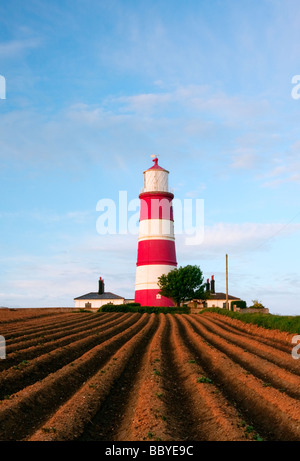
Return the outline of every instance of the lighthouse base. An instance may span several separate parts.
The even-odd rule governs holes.
[[[141,306],[145,306],[166,307],[173,307],[174,303],[171,299],[161,296],[158,289],[146,289],[144,290],[139,290],[135,291],[135,302],[141,304]]]

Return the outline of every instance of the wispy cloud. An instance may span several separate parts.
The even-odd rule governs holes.
[[[43,255],[22,254],[5,256],[1,257],[1,266],[5,267],[6,277],[2,276],[2,281],[0,285],[0,305],[27,306],[29,298],[32,306],[72,306],[74,297],[96,290],[98,276],[104,276],[107,291],[111,291],[129,298],[134,295],[134,290],[137,249],[137,235],[115,235],[86,235],[80,238],[70,235],[57,242],[46,262]],[[254,252],[264,252],[269,251],[276,240],[300,233],[300,223],[294,223],[287,226],[283,223],[264,224],[260,223],[221,223],[206,227],[204,240],[200,245],[190,246],[185,243],[185,235],[176,235],[176,248],[179,265],[194,263],[199,264],[205,272],[214,260],[222,258],[228,252],[232,255],[240,255],[244,257]],[[213,274],[218,272],[218,266],[215,265]]]
[[[236,150],[233,155],[233,160],[231,166],[231,167],[237,169],[251,169],[256,166],[260,160],[260,158],[257,152],[253,149],[244,148],[244,149],[241,148]]]
[[[41,116],[37,111],[16,111],[3,115],[0,130],[1,156],[36,161],[42,164],[51,159],[51,163],[58,164],[69,160],[71,155],[77,162],[87,157],[93,160],[99,157],[99,151],[108,153],[120,152],[120,148],[136,153],[142,145],[149,144],[150,150],[157,145],[161,151],[185,151],[192,156],[200,150],[200,146],[208,145],[215,158],[220,158],[224,152],[224,144],[226,139],[226,153],[231,150],[232,164],[234,168],[252,168],[256,166],[258,156],[262,164],[261,154],[266,155],[270,143],[265,141],[273,135],[266,131],[262,121],[266,114],[270,115],[272,111],[269,102],[258,97],[254,99],[241,95],[231,95],[219,92],[207,85],[181,85],[160,91],[119,96],[112,95],[104,98],[100,104],[90,104],[79,102],[62,110],[53,118],[45,113]],[[235,137],[246,130],[256,134],[246,137]],[[18,123],[18,138],[12,135]],[[218,142],[222,142],[223,153],[219,151]],[[106,158],[116,160],[115,154]]]
[[[20,210],[16,211],[0,211],[0,219],[27,219],[36,220],[45,223],[67,221],[72,221],[78,223],[86,222],[87,218],[95,214],[95,210],[73,211],[67,212],[59,214],[60,213],[54,213],[50,211],[31,211]]]
[[[300,141],[295,141],[290,147],[283,151],[281,155],[277,153],[273,155],[272,163],[270,169],[260,176],[263,181],[262,186],[268,188],[275,188],[281,185],[289,183],[300,183],[300,174],[298,173],[300,169]]]
[[[249,252],[270,250],[271,246],[275,243],[276,239],[281,239],[296,234],[300,234],[300,223],[219,223],[204,227],[204,240],[193,246],[186,245],[186,236],[182,235],[176,237],[176,241],[179,248],[178,254],[182,255],[187,259],[193,256],[193,252],[196,251],[198,256],[201,254],[209,259],[210,255],[218,255],[230,252],[236,254],[247,255]]]
[[[28,50],[39,47],[41,44],[41,39],[37,38],[26,38],[22,39],[17,39],[5,42],[0,42],[0,58],[3,59],[8,58],[12,59],[18,57]]]
[[[25,252],[17,255],[1,256],[1,265],[5,270],[0,281],[0,305],[29,307],[29,299],[32,306],[73,306],[73,298],[97,289],[97,280],[99,276],[104,277],[107,291],[111,291],[130,298],[134,295],[135,267],[137,246],[137,237],[132,235],[89,235],[76,239],[72,234],[57,242],[46,262],[43,254],[37,255]],[[122,253],[119,248],[123,248]]]

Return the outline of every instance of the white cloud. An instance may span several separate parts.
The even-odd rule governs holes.
[[[71,235],[61,236],[46,258],[44,254],[36,255],[26,253],[1,257],[1,266],[5,268],[0,285],[0,305],[16,307],[30,307],[73,306],[73,298],[89,292],[97,290],[98,277],[102,276],[105,280],[106,290],[129,298],[134,295],[134,289],[137,247],[137,235],[116,235],[103,236],[95,235],[86,235],[79,239]]]
[[[97,282],[99,275],[105,278],[106,290],[130,298],[134,296],[134,289],[138,241],[136,235],[121,235],[117,234],[104,236],[96,235],[86,235],[79,240],[72,236],[66,236],[58,241],[51,255],[47,255],[47,262],[44,255],[21,254],[1,257],[1,266],[6,269],[0,285],[0,304],[14,307],[39,306],[73,306],[73,298],[97,289]],[[205,236],[203,244],[192,246],[185,244],[186,235],[176,235],[176,252],[179,265],[194,264],[199,264],[206,272],[212,268],[214,274],[218,274],[218,282],[221,290],[224,265],[220,261],[226,253],[247,258],[253,252],[269,250],[275,239],[284,238],[300,232],[300,223],[286,225],[282,223],[265,224],[261,223],[220,223],[215,225],[205,227]],[[246,274],[243,281],[251,279],[254,275]],[[239,278],[242,272],[238,270]],[[239,287],[237,280],[235,285]]]
[[[238,149],[234,152],[233,156],[233,160],[231,164],[231,167],[237,169],[250,169],[255,167],[259,161],[259,155],[253,149],[249,149],[245,148],[246,149]]]
[[[193,190],[187,191],[185,195],[189,198],[197,198],[201,197],[201,195],[206,188],[206,185],[203,183],[201,183],[197,185],[197,187]]]
[[[179,254],[183,254],[185,258],[191,257],[196,250],[198,258],[200,253],[208,258],[212,255],[218,255],[230,252],[238,254],[244,254],[255,251],[265,251],[270,248],[276,238],[283,238],[293,234],[300,233],[300,223],[220,223],[204,227],[204,240],[197,245],[191,246],[185,245],[185,235],[176,236],[176,241],[179,248]]]
[[[122,158],[135,158],[147,149],[149,153],[159,151],[172,158],[183,154],[195,161],[201,158],[203,165],[209,162],[217,163],[227,161],[235,169],[249,169],[266,168],[269,154],[267,141],[272,135],[271,131],[264,132],[265,127],[260,125],[260,118],[270,107],[263,101],[216,93],[212,87],[200,85],[175,86],[163,92],[151,92],[118,97],[110,96],[104,99],[101,104],[88,104],[80,102],[71,105],[53,118],[47,114],[41,115],[33,111],[13,111],[3,115],[0,128],[0,157],[19,162],[33,162],[38,167],[65,167],[78,169],[88,161],[98,162],[100,157],[103,165],[117,164],[121,170],[127,169]],[[237,137],[237,133],[249,131],[251,126],[251,134]],[[18,125],[18,136],[13,135]],[[276,145],[278,139],[271,138]]]
[[[277,153],[273,156],[271,166],[269,170],[264,174],[260,175],[260,179],[264,181],[262,185],[263,187],[267,187],[274,188],[281,185],[289,183],[300,183],[300,175],[298,172],[300,169],[300,141],[296,141],[284,151],[281,155]]]
[[[161,110],[171,102],[173,98],[171,93],[149,93],[147,94],[139,94],[131,96],[117,98],[116,101],[121,104],[121,112],[133,112],[136,114],[147,114],[157,112]]]
[[[77,223],[82,223],[86,222],[87,218],[93,214],[94,210],[73,211],[62,213],[55,213],[48,211],[29,211],[19,210],[17,211],[0,211],[0,219],[12,219],[16,218],[19,219],[23,219],[27,218],[39,221],[45,223],[65,221],[73,221]]]
[[[24,39],[13,40],[6,42],[0,42],[0,59],[10,58],[10,59],[18,57],[28,50],[33,48],[37,48],[41,44],[41,40],[36,38],[28,38]]]
[[[199,114],[212,116],[219,120],[223,120],[230,123],[235,122],[240,124],[244,122],[249,124],[250,121],[256,121],[257,117],[261,117],[270,112],[271,107],[268,100],[259,98],[255,99],[247,97],[243,95],[231,95],[219,92],[207,85],[189,85],[185,86],[178,86],[167,91],[156,93],[151,93],[137,94],[129,96],[124,96],[111,99],[119,108],[122,113],[131,112],[138,114],[160,113],[164,111],[168,112],[173,111],[173,115],[190,117]]]

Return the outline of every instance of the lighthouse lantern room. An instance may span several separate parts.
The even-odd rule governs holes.
[[[166,274],[177,266],[175,246],[174,227],[173,211],[172,200],[175,196],[169,191],[168,182],[168,178],[169,172],[158,165],[158,160],[156,156],[153,160],[154,165],[144,172],[144,191],[139,195],[140,201],[140,216],[137,261],[135,291],[135,302],[139,303],[143,306],[173,306],[174,304],[171,299],[164,297],[159,294],[158,279],[162,274]]]

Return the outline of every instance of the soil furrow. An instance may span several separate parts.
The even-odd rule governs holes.
[[[296,374],[300,374],[300,363],[296,363],[295,360],[291,360],[291,352],[293,345],[292,343],[287,341],[286,345],[284,347],[283,343],[279,344],[275,341],[266,340],[258,335],[248,334],[245,330],[244,334],[241,330],[237,330],[223,323],[222,320],[216,318],[209,315],[204,315],[198,316],[192,315],[193,318],[200,320],[203,318],[203,321],[209,322],[210,324],[223,330],[223,334],[229,334],[242,344],[242,342],[246,343],[255,350],[255,353],[266,359],[273,357],[274,361],[280,366],[289,370]]]
[[[273,342],[272,347],[285,347],[291,343],[291,339],[294,334],[274,329],[268,329],[250,322],[246,323],[238,319],[233,318],[220,314],[210,312],[206,312],[200,315],[207,317],[216,319],[223,322],[239,331],[243,334],[248,334],[255,338],[255,337],[259,340],[267,340]]]
[[[162,350],[161,355],[161,378],[162,396],[163,402],[166,408],[167,428],[168,440],[188,441],[189,440],[200,440],[199,435],[196,429],[197,425],[197,421],[194,415],[192,402],[187,397],[181,377],[180,371],[177,360],[177,354],[175,349],[173,340],[174,336],[174,325],[171,321],[172,316],[167,314],[167,323],[164,336],[162,336],[161,345]]]
[[[132,362],[133,356],[143,350],[145,341],[147,342],[155,330],[157,322],[157,317],[153,314],[143,314],[144,324],[141,329],[116,351],[111,350],[110,358],[100,370],[93,376],[49,419],[30,436],[27,440],[34,441],[60,441],[82,439],[89,438],[89,427],[92,425],[93,430],[97,432],[96,425],[103,406],[105,407],[107,400],[111,399],[110,394],[116,395],[115,388],[123,379],[124,370],[128,368]],[[126,398],[126,394],[125,389],[121,388],[122,392],[118,392],[119,402],[117,412],[121,411],[119,407]],[[104,430],[103,425],[108,426],[110,420],[105,419],[100,426],[100,431]],[[92,440],[97,440],[98,435]]]
[[[89,316],[85,315],[84,319],[79,318],[75,319],[73,314],[73,321],[63,322],[56,322],[55,324],[47,325],[37,328],[29,333],[23,331],[17,337],[13,334],[11,338],[8,335],[6,338],[6,343],[9,348],[14,346],[19,347],[18,344],[22,342],[22,346],[28,343],[29,345],[31,341],[33,345],[35,340],[41,338],[44,341],[46,341],[48,337],[54,339],[58,335],[64,333],[66,334],[69,330],[74,330],[78,328],[90,325],[98,321],[101,316],[100,314],[93,316]]]
[[[127,362],[126,367],[123,367],[121,374],[111,387],[102,406],[87,425],[78,440],[83,441],[106,441],[119,440],[118,434],[122,431],[123,424],[126,424],[126,415],[135,382],[140,371],[142,361],[147,349],[149,342],[155,333],[159,322],[157,314],[145,314],[152,319],[151,326],[148,331],[139,337],[139,342],[131,346],[130,358]]]
[[[158,314],[159,324],[157,329],[141,361],[141,366],[136,374],[136,378],[131,388],[130,394],[120,426],[116,435],[115,440],[119,441],[126,440],[136,441],[165,440],[173,440],[167,430],[168,420],[166,407],[164,401],[164,390],[162,386],[162,378],[163,370],[161,369],[163,349],[162,348],[162,338],[166,335],[167,317],[163,314]]]
[[[213,382],[211,378],[199,364],[200,360],[198,355],[194,348],[189,343],[184,341],[185,335],[181,323],[174,316],[171,320],[172,324],[172,330],[171,337],[178,366],[179,379],[184,384],[184,393],[182,396],[185,402],[189,399],[195,422],[194,430],[197,431],[198,440],[213,441],[241,441],[248,440],[247,434],[243,426],[247,427],[234,406],[230,404]],[[191,440],[197,440],[195,437]]]
[[[25,320],[21,321],[15,325],[8,324],[6,330],[4,325],[0,324],[0,330],[5,333],[8,339],[13,338],[13,339],[28,333],[29,334],[33,333],[51,325],[58,325],[62,323],[67,322],[69,319],[74,318],[74,314],[66,313],[60,314],[53,314],[49,320],[44,322],[44,318],[39,317],[34,319],[29,323]]]
[[[114,353],[144,326],[148,321],[146,313],[142,316],[140,314],[138,320],[126,330],[90,350],[74,361],[56,372],[49,375],[43,380],[32,385],[14,395],[11,399],[0,402],[0,440],[19,440],[27,436],[33,432],[36,425],[41,424],[53,414],[56,412],[57,408],[73,395],[85,381],[91,377],[100,368],[106,363],[112,353]],[[16,420],[23,419],[23,425],[16,425]]]
[[[203,317],[218,325],[223,329],[229,332],[239,336],[242,338],[247,338],[251,341],[255,341],[264,344],[273,348],[274,349],[282,351],[287,353],[291,353],[291,342],[286,341],[285,345],[282,340],[280,343],[277,339],[265,338],[261,335],[256,334],[252,332],[247,332],[246,328],[243,330],[234,326],[223,320],[223,318],[216,317],[215,315],[206,314],[202,314],[201,317]]]
[[[18,310],[18,312],[11,312],[12,310],[0,312],[0,329],[6,325],[12,326],[12,330],[16,324],[21,323],[25,326],[36,320],[42,320],[48,317],[65,316],[69,315],[69,313],[57,312],[50,312],[44,313],[45,309],[41,308],[43,312],[37,308],[33,308],[33,313],[28,313],[29,309]]]
[[[7,357],[0,362],[0,441],[25,441],[70,440],[75,441],[144,441],[156,443],[160,441],[238,441],[249,440],[300,441],[300,362],[291,357],[292,334],[266,329],[214,313],[191,314],[81,313],[59,310],[23,310],[3,312],[0,308],[0,334],[5,336]]]
[[[213,347],[204,342],[201,336],[197,331],[198,328],[196,320],[184,314],[179,319],[186,327],[189,338],[195,347],[199,354],[203,364],[209,372],[213,374],[217,383],[225,389],[226,395],[235,400],[244,411],[255,421],[255,425],[263,435],[267,434],[267,438],[271,440],[279,440],[295,441],[300,439],[300,402],[284,394],[280,393],[277,389],[265,387],[263,382],[255,377],[245,373],[244,369],[229,358]]]
[[[202,337],[206,339],[218,349],[224,353],[245,368],[246,370],[264,381],[267,386],[271,385],[285,392],[289,395],[295,398],[300,398],[300,377],[291,373],[277,365],[273,363],[272,350],[269,354],[259,353],[264,346],[256,342],[251,343],[246,339],[243,341],[235,338],[234,334],[227,334],[221,328],[212,326],[208,319],[195,319],[199,325],[199,331]],[[261,355],[267,356],[267,359],[258,357]],[[288,360],[293,361],[291,355]],[[247,349],[251,351],[250,353]]]
[[[138,318],[139,314],[134,315],[130,314],[119,314],[119,319],[109,322],[104,326],[98,330],[92,331],[87,334],[82,334],[77,340],[77,334],[73,341],[70,345],[69,340],[66,345],[62,346],[61,342],[57,342],[53,344],[49,352],[34,358],[32,361],[26,360],[8,369],[1,372],[0,377],[0,400],[15,393],[54,372],[63,366],[71,362],[84,353],[98,344],[105,341],[118,333],[131,326]],[[25,357],[30,358],[29,354]]]
[[[31,360],[38,356],[49,352],[58,347],[62,347],[87,336],[87,334],[91,334],[96,332],[100,332],[106,329],[108,325],[111,326],[118,323],[120,318],[123,314],[117,313],[113,315],[109,315],[103,319],[98,318],[98,321],[89,328],[85,326],[76,328],[68,332],[64,335],[62,331],[57,335],[53,335],[51,339],[44,341],[45,338],[40,337],[30,346],[27,344],[23,344],[21,349],[14,348],[14,352],[9,345],[6,350],[7,356],[6,360],[0,370],[6,369],[13,365],[16,365],[24,360]]]

